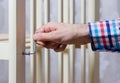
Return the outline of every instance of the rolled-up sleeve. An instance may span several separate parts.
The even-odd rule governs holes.
[[[118,20],[110,20],[95,22],[89,22],[88,24],[91,41],[91,44],[93,51],[116,51],[120,52],[120,19],[116,19]]]

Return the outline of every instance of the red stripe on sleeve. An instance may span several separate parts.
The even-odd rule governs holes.
[[[103,36],[101,36],[104,47],[105,48],[107,48],[107,43],[104,30],[105,27],[102,21],[100,21],[100,25],[101,35]]]

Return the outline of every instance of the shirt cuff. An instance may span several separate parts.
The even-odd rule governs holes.
[[[116,20],[111,20],[111,21],[109,20],[97,22],[89,22],[88,24],[91,41],[91,44],[93,51],[116,51],[120,52],[120,19]]]

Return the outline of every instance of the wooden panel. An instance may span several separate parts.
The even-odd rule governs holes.
[[[9,83],[25,83],[25,56],[22,55],[23,51],[24,53],[25,45],[25,0],[10,0],[9,3],[9,43],[8,48],[9,46],[9,52],[8,50],[9,54]]]

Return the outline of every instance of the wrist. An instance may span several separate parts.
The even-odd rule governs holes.
[[[86,44],[91,42],[90,38],[89,29],[87,24],[79,24],[78,36],[80,40],[81,42],[82,40],[82,44]]]

